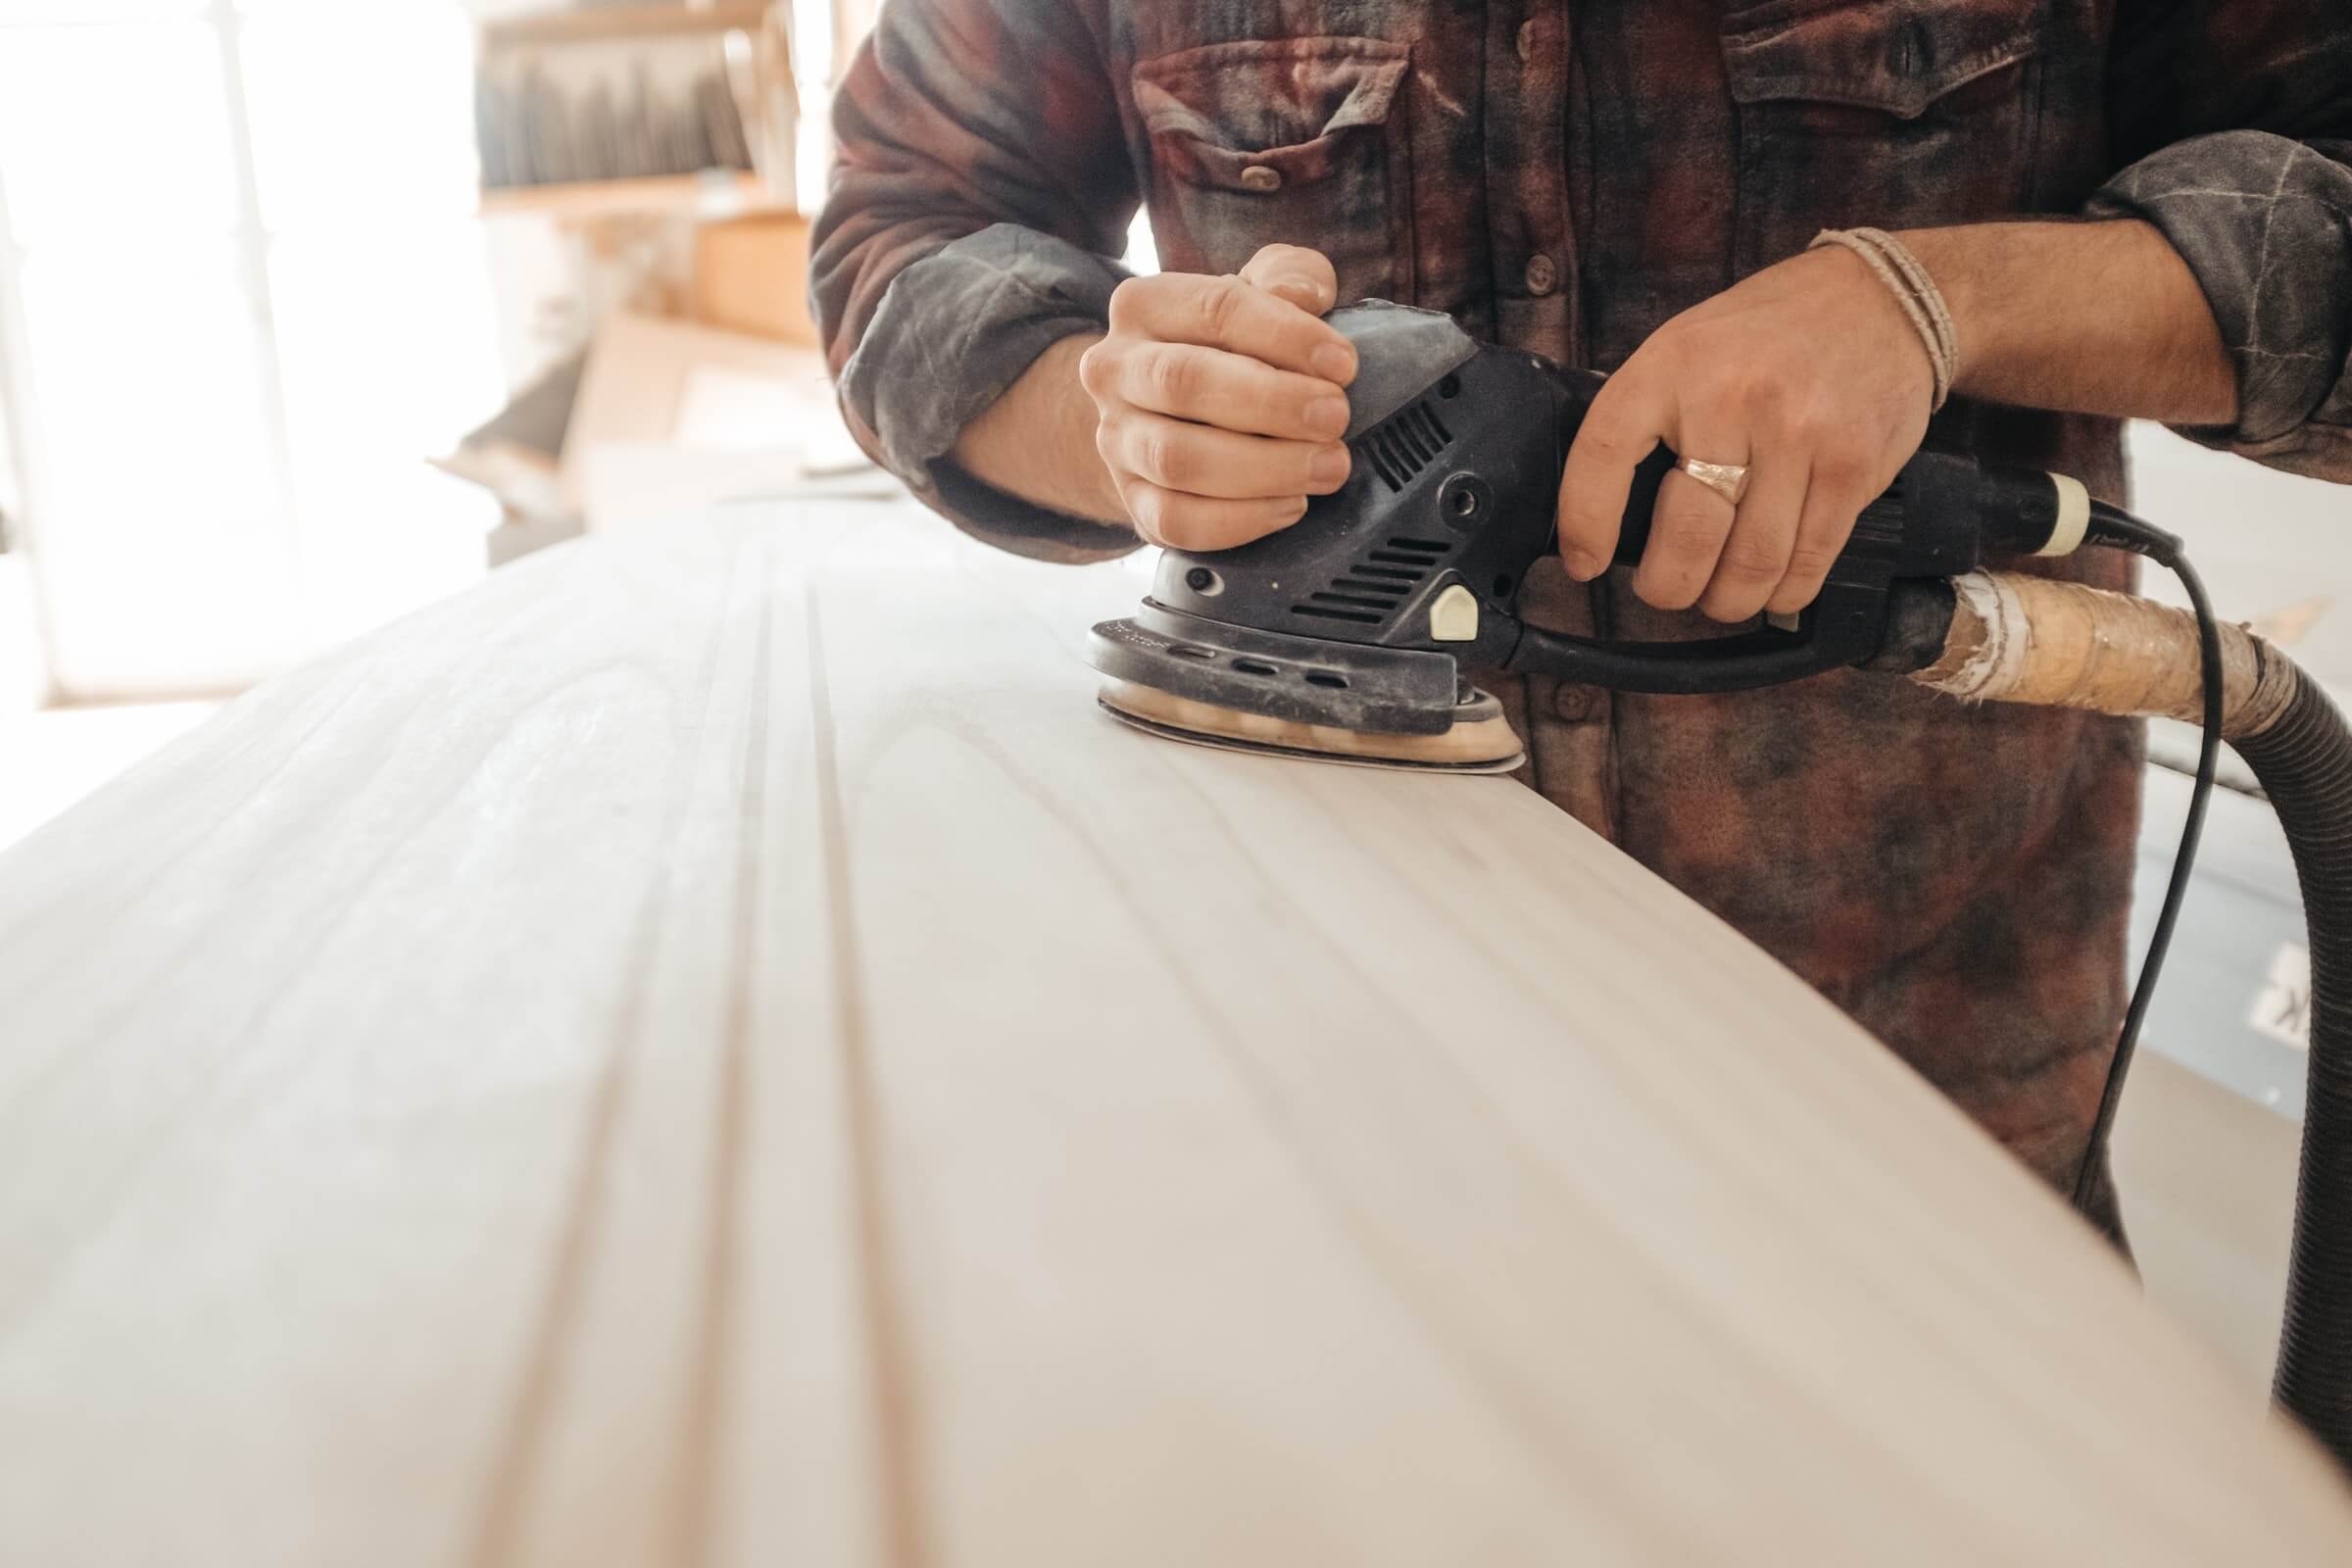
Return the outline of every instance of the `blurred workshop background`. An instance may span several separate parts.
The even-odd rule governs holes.
[[[4,844],[220,700],[309,655],[455,591],[528,549],[720,488],[793,479],[808,466],[863,466],[831,416],[804,303],[807,206],[821,197],[827,74],[869,22],[874,0],[550,7],[547,0],[0,0],[0,830]]]
[[[548,0],[0,0],[0,848],[16,840],[258,680],[575,534],[634,529],[716,499],[796,489],[887,490],[833,419],[804,302],[807,214],[822,198],[827,88],[878,0],[548,5]],[[2258,1382],[2267,1380],[2302,1090],[2300,918],[2284,847],[2260,801],[2225,792],[2120,1133],[2127,1204],[2150,1285]],[[2352,492],[2260,470],[2144,426],[2133,431],[2139,510],[2188,538],[2224,611],[2291,645],[2307,666],[2352,697]],[[2193,737],[2157,736],[2142,889],[2170,865]],[[1139,229],[1133,263],[1152,266],[1148,230]]]

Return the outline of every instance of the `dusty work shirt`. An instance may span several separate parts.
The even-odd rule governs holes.
[[[1269,241],[1316,247],[1337,265],[1341,299],[1381,296],[1451,313],[1475,335],[1607,370],[1667,318],[1838,225],[1901,228],[2034,214],[2140,215],[2161,226],[2203,284],[2236,364],[2242,406],[2235,428],[2192,433],[2284,467],[2352,480],[2352,44],[2341,0],[1782,0],[1729,6],[1690,0],[893,0],[839,94],[837,177],[817,233],[812,284],[850,421],[872,451],[958,525],[1012,550],[1075,562],[1133,549],[1127,533],[1050,513],[977,483],[946,458],[959,430],[1057,337],[1100,327],[1139,199],[1168,270],[1233,271]],[[1487,676],[1530,741],[1532,784],[1728,919],[1829,995],[2052,1181],[2073,1179],[2120,1019],[2142,747],[2136,726],[2070,713],[1958,706],[1885,677],[1848,673],[1725,699],[1632,697],[1544,680]],[[2126,499],[2117,423],[1954,402],[1934,421],[1929,443],[2073,472],[2105,498]],[[1717,634],[1718,626],[1642,606],[1619,576],[1587,590],[1551,569],[1530,579],[1530,619],[1623,637]],[[2127,566],[2094,552],[2066,570],[2120,586]]]

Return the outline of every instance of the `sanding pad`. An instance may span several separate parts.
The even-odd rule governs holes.
[[[1443,734],[1426,736],[1377,733],[1283,720],[1176,696],[1151,687],[1116,679],[1106,682],[1099,695],[1102,708],[1124,723],[1164,738],[1210,747],[1363,766],[1481,774],[1509,773],[1525,763],[1524,750],[1494,696],[1478,691],[1457,707],[1454,724]]]

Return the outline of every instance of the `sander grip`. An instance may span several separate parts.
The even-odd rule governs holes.
[[[1680,457],[1661,440],[1635,468],[1612,559],[1617,565],[1637,566],[1648,546],[1658,491],[1666,474],[1675,468]],[[1605,384],[1607,376],[1595,370],[1566,368],[1535,356],[1526,356],[1539,364],[1549,387],[1559,444],[1555,450],[1558,468],[1564,471],[1567,455],[1594,399]],[[1555,528],[1550,548],[1558,548]]]
[[[1658,491],[1666,474],[1674,469],[1680,458],[1662,442],[1636,467],[1614,556],[1615,564],[1629,567],[1638,565],[1648,544]]]
[[[1967,456],[1922,449],[1907,462],[1890,490],[1873,506],[1891,504],[1905,514],[1904,532],[1920,550],[1920,559],[1907,563],[1903,575],[1953,575],[1976,567],[1981,547],[2044,556],[2066,556],[2084,543],[2089,502],[2081,482],[2031,467],[1984,465]],[[1680,459],[1661,441],[1636,469],[1614,556],[1616,564],[1637,565],[1648,544],[1658,488]]]

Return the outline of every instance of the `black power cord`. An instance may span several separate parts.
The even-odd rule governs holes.
[[[2074,1206],[2087,1214],[2101,1152],[2106,1146],[2126,1078],[2178,921],[2194,864],[2217,770],[2224,716],[2224,672],[2219,625],[2200,577],[2185,559],[2181,540],[2103,502],[2094,502],[2087,541],[2139,554],[2172,571],[2183,585],[2197,619],[2200,644],[2203,728],[2197,770],[2180,843],[2157,920],[2133,989],[2073,1194]]]

